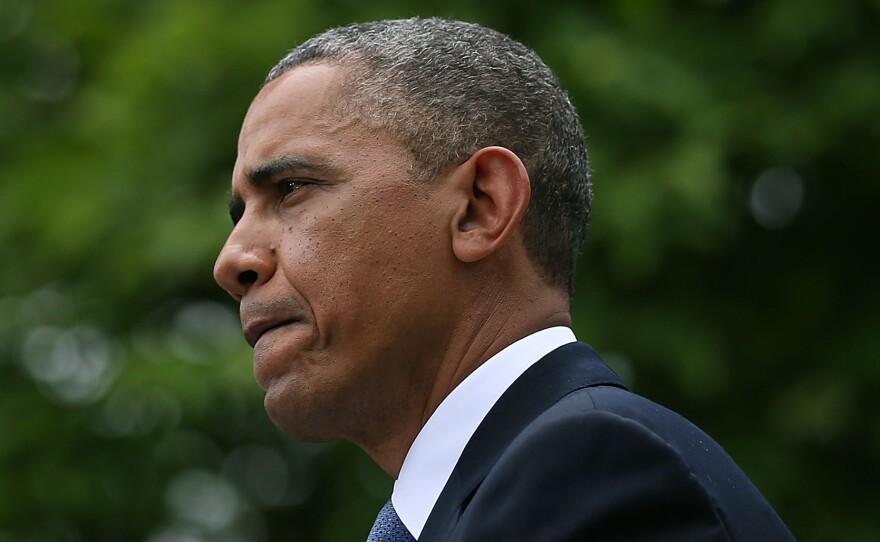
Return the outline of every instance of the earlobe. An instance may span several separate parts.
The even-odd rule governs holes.
[[[454,172],[456,185],[463,197],[461,211],[454,216],[452,238],[454,255],[462,262],[474,262],[489,256],[505,244],[519,225],[526,210],[530,197],[530,184],[527,171],[517,155],[504,147],[486,147],[476,152]]]

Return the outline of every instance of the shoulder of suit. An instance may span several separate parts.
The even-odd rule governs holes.
[[[634,499],[654,494],[658,502],[677,499],[686,494],[688,505],[703,508],[704,517],[714,517],[725,534],[720,537],[735,540],[749,539],[748,533],[762,529],[775,534],[767,540],[792,540],[784,525],[754,485],[720,445],[686,418],[636,394],[614,387],[599,386],[576,390],[566,395],[526,426],[507,448],[486,481],[496,476],[501,479],[512,470],[532,470],[525,477],[535,476],[533,483],[545,485],[539,478],[551,481],[551,486],[560,488],[569,477],[585,487],[603,488],[602,491],[619,491],[628,484]],[[536,468],[534,458],[540,458],[541,465]]]
[[[678,536],[692,524],[707,535],[699,540],[730,541],[723,512],[680,454],[671,446],[640,423],[614,412],[597,409],[593,392],[583,390],[569,394],[530,423],[510,444],[487,475],[462,520],[467,529],[480,529],[487,537],[504,531],[511,518],[518,518],[510,535],[523,536],[517,539],[574,540],[589,536],[601,538],[616,531],[620,536],[664,532],[675,533],[657,540],[686,539]]]

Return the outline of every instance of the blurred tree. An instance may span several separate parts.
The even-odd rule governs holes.
[[[328,26],[386,17],[438,15],[474,20],[507,32],[535,48],[558,73],[581,111],[595,170],[595,218],[579,275],[575,318],[578,335],[597,347],[639,392],[684,413],[717,437],[751,476],[801,540],[876,540],[880,446],[880,367],[875,333],[880,326],[880,294],[873,275],[873,203],[880,200],[880,97],[878,2],[667,2],[632,0],[579,3],[424,1],[401,8],[396,2],[232,1],[1,0],[0,10],[0,540],[52,541],[117,540],[175,541],[360,540],[392,484],[362,453],[345,443],[303,444],[283,437],[266,419],[234,308],[211,279],[211,264],[229,229],[224,207],[240,122],[265,73],[287,49]]]

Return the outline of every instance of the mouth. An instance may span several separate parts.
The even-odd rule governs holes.
[[[262,336],[274,330],[281,327],[299,322],[301,320],[294,318],[290,319],[269,321],[259,321],[248,324],[244,329],[244,333],[246,340],[253,349]]]

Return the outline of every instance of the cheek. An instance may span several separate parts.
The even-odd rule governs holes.
[[[398,252],[397,247],[389,247],[385,240],[385,236],[374,230],[366,227],[364,218],[344,214],[343,210],[337,210],[332,216],[310,217],[294,226],[286,227],[283,235],[280,266],[289,283],[316,311],[320,308],[356,305],[360,297],[384,281],[389,266],[388,258]],[[339,220],[338,216],[347,216],[346,220]]]
[[[289,282],[312,308],[319,327],[326,331],[342,327],[348,332],[380,325],[421,302],[425,282],[442,262],[438,251],[442,246],[438,227],[432,230],[425,209],[414,209],[391,198],[377,197],[365,205],[339,205],[319,215],[306,217],[294,227],[285,227],[281,266]]]

